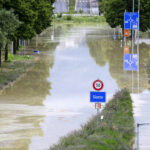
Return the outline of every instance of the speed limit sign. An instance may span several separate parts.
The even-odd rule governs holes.
[[[104,85],[102,81],[100,80],[95,80],[93,83],[93,88],[98,91],[102,90]]]

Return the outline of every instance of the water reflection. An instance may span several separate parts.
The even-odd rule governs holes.
[[[109,70],[112,77],[116,80],[119,87],[122,88],[128,88],[131,92],[132,90],[132,72],[130,71],[123,71],[123,48],[121,48],[122,41],[118,40],[115,41],[111,38],[90,38],[90,36],[88,36],[87,41],[90,51],[91,56],[93,57],[96,63],[100,66],[105,66],[108,62],[109,66]],[[141,93],[144,89],[148,89],[148,80],[146,71],[145,66],[146,63],[149,55],[148,49],[148,45],[147,45],[143,43],[141,44],[140,45],[140,73],[139,71],[140,77],[139,83],[140,87],[140,91]],[[138,81],[137,76],[137,72],[134,72],[134,92],[138,92],[137,89]]]
[[[55,49],[59,42],[50,43],[50,39],[49,34],[52,34],[50,29],[40,35],[36,44],[37,38],[33,39],[30,44],[26,49],[25,54],[33,54],[33,50],[38,49],[41,51],[40,55],[36,57],[37,60],[33,67],[25,74],[12,86],[10,86],[2,91],[0,95],[0,129],[1,127],[0,134],[0,149],[11,149],[27,150],[31,141],[31,137],[36,136],[42,136],[43,132],[40,127],[40,123],[42,123],[44,118],[47,113],[51,111],[50,109],[45,109],[43,105],[43,101],[47,95],[50,95],[51,83],[47,79],[50,75],[49,71],[52,67],[54,63],[54,59],[53,54]]]

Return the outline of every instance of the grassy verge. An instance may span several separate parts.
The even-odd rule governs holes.
[[[3,62],[1,67],[0,68],[0,89],[1,89],[5,86],[9,84],[9,83],[14,81],[21,75],[26,72],[29,67],[33,65],[33,57],[31,56],[22,56],[9,54],[8,59],[8,61],[7,62]]]
[[[58,17],[55,18],[55,23],[62,23],[60,24],[65,23],[63,24],[67,23],[68,25],[68,23],[72,24],[76,23],[81,24],[90,24],[91,22],[91,24],[95,23],[99,24],[102,23],[107,24],[104,16],[73,16],[69,15],[71,16],[64,16],[60,18]]]
[[[130,93],[125,89],[118,92],[117,92],[112,100],[107,103],[105,107],[101,113],[104,117],[104,119],[101,123],[99,128],[96,127],[96,116],[91,119],[87,124],[83,126],[81,130],[77,131],[76,131],[65,137],[60,140],[59,144],[55,145],[49,149],[52,150],[132,150],[133,148],[132,149],[134,142],[134,125],[132,102],[130,95]]]

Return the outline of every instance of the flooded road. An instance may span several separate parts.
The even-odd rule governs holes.
[[[135,118],[138,123],[143,122],[150,122],[148,117],[150,93],[148,89],[150,86],[148,81],[148,77],[145,66],[149,57],[149,46],[143,43],[140,46],[140,77],[137,81],[137,73],[134,71],[134,84],[132,78],[132,72],[123,72],[123,42],[117,36],[117,40],[113,40],[113,30],[111,29],[98,26],[84,27],[76,27],[68,25],[62,26],[55,26],[55,30],[49,29],[42,33],[39,37],[32,40],[25,53],[32,54],[34,50],[40,50],[39,58],[32,69],[31,69],[20,79],[13,85],[3,90],[0,95],[0,149],[5,150],[42,150],[47,149],[52,145],[58,142],[59,138],[66,135],[72,131],[80,128],[80,125],[84,124],[88,119],[96,113],[94,105],[89,102],[89,94],[92,89],[92,82],[96,79],[101,79],[104,83],[104,87],[103,91],[107,91],[107,102],[118,89],[126,87],[133,92]],[[140,133],[141,137],[140,142],[141,149],[146,150],[143,146],[150,148],[148,134],[150,131],[150,127],[148,126],[140,128]],[[138,87],[137,87],[139,80],[140,90],[140,94],[137,94]],[[148,142],[143,145],[143,141]]]

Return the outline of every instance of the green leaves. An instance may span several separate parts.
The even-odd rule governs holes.
[[[52,19],[52,11],[53,9],[51,3],[50,5],[50,1],[46,0],[37,0],[32,3],[32,8],[37,15],[37,17],[34,24],[34,29],[35,29],[37,34],[39,34],[45,29],[50,26]]]
[[[17,16],[18,15],[19,20],[23,23],[16,29],[15,35],[17,38],[26,39],[31,39],[36,33],[38,34],[48,27],[49,27],[52,19],[52,5],[51,5],[53,1],[47,0],[23,0],[25,1],[19,0],[8,0],[2,3],[3,7],[9,10],[14,8],[14,12]]]
[[[120,24],[123,29],[124,13],[125,11],[130,12],[132,12],[132,1],[130,0],[103,0],[102,3],[103,3],[105,18],[106,16],[106,20],[112,28],[119,26]],[[143,31],[148,31],[146,30],[150,29],[150,1],[145,0],[141,0],[140,11],[140,30]],[[138,10],[138,0],[135,0],[135,12],[139,11]]]
[[[7,38],[7,39],[11,39],[14,35],[17,27],[18,27],[20,23],[16,15],[14,14],[13,10],[8,11],[4,9],[1,9],[0,12],[0,28],[3,33]]]

